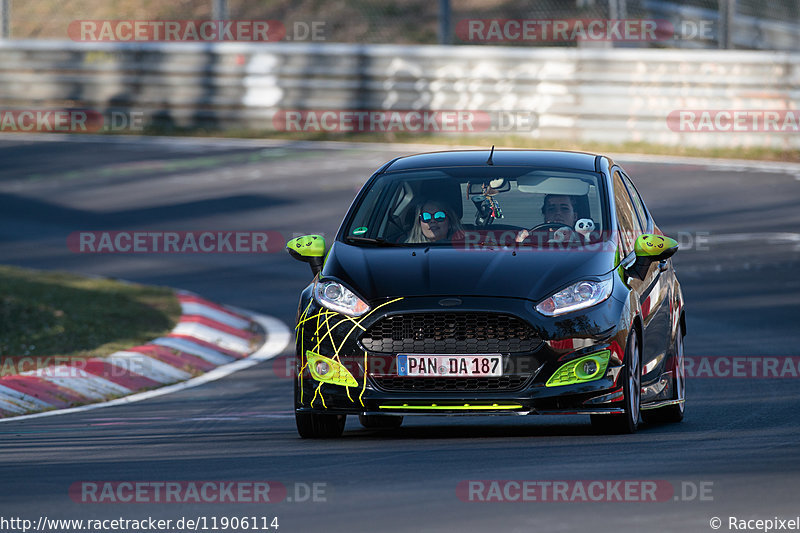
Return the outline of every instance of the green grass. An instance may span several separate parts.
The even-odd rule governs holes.
[[[654,144],[641,142],[619,143],[581,142],[551,139],[537,139],[516,135],[446,135],[402,133],[339,133],[317,132],[277,132],[273,130],[250,130],[244,129],[218,130],[198,128],[162,128],[150,126],[146,129],[145,134],[196,137],[253,138],[262,139],[359,142],[425,144],[448,146],[493,146],[508,148],[552,149],[583,151],[599,153],[633,153],[713,158],[800,162],[800,150],[785,150],[762,147],[744,148],[740,147],[722,148],[704,148],[684,145],[678,146]]]
[[[99,278],[88,278],[60,272],[38,271],[0,265],[0,356],[49,356],[82,357],[102,356],[146,342],[170,332],[180,316],[180,305],[172,290]]]

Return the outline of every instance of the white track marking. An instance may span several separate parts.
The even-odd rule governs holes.
[[[201,340],[244,355],[250,352],[251,348],[249,340],[232,334],[220,331],[212,327],[195,322],[188,321],[179,323],[172,331],[173,334],[185,335],[197,338]]]
[[[35,397],[18,391],[6,386],[0,385],[0,400],[13,403],[21,407],[25,408],[25,411],[37,409],[44,409],[52,407],[52,405]]]
[[[800,233],[780,232],[762,232],[760,233],[752,233],[710,234],[705,237],[709,244],[721,244],[747,242],[761,242],[771,244],[794,243],[800,243]]]
[[[195,343],[185,339],[166,337],[162,337],[151,341],[147,344],[164,346],[195,355],[216,365],[222,365],[234,360],[234,358],[207,347]]]
[[[149,379],[164,384],[174,383],[178,381],[186,380],[191,378],[191,374],[185,371],[172,366],[164,362],[138,352],[126,351],[120,351],[110,355],[104,360],[116,366],[133,373],[139,374]]]
[[[127,388],[98,376],[89,373],[82,369],[63,365],[58,365],[51,368],[44,368],[22,373],[20,375],[32,375],[68,389],[88,398],[101,400],[111,395],[128,394],[133,391]]]
[[[220,379],[237,371],[245,369],[272,358],[281,353],[289,344],[292,338],[292,331],[281,321],[272,317],[261,315],[253,315],[252,320],[262,326],[267,332],[267,341],[257,352],[246,358],[215,368],[207,373],[180,383],[163,387],[155,390],[139,393],[105,402],[85,405],[76,407],[8,418],[0,418],[0,422],[15,421],[80,412],[111,406],[128,404],[164,395],[194,387]]]
[[[199,315],[237,329],[246,330],[250,323],[246,320],[212,307],[207,306],[196,302],[183,302],[181,305],[183,315]]]
[[[17,413],[22,413],[27,412],[25,408],[9,400],[4,399],[0,397],[0,408],[7,411]]]

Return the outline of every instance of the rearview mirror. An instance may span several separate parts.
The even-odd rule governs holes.
[[[326,246],[324,238],[319,235],[307,235],[290,240],[286,245],[286,249],[292,257],[300,261],[308,263],[310,265],[312,272],[315,276],[321,271],[323,266]]]
[[[482,182],[469,182],[467,194],[471,197],[475,195],[493,195],[502,192],[508,192],[511,188],[510,181],[504,178],[498,178]]]

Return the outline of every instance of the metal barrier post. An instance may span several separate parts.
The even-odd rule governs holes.
[[[736,0],[719,0],[719,25],[718,48],[725,49],[733,48],[732,35],[733,35],[735,14],[736,10]]]
[[[227,0],[212,0],[212,20],[228,20],[228,9]]]
[[[10,0],[0,0],[0,39],[6,39],[10,38],[10,19],[11,15],[10,10]]]
[[[450,0],[439,0],[439,44],[452,44],[452,40],[450,24],[451,14],[451,7]]]

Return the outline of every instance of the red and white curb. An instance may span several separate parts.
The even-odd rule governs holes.
[[[178,324],[169,334],[142,345],[101,357],[73,361],[69,363],[0,377],[0,421],[48,416],[140,401],[215,380],[280,354],[292,340],[292,332],[280,321],[274,318],[215,304],[188,292],[180,291],[176,294],[182,306],[182,315]],[[255,351],[250,346],[257,336],[255,323],[266,332],[266,341]]]

